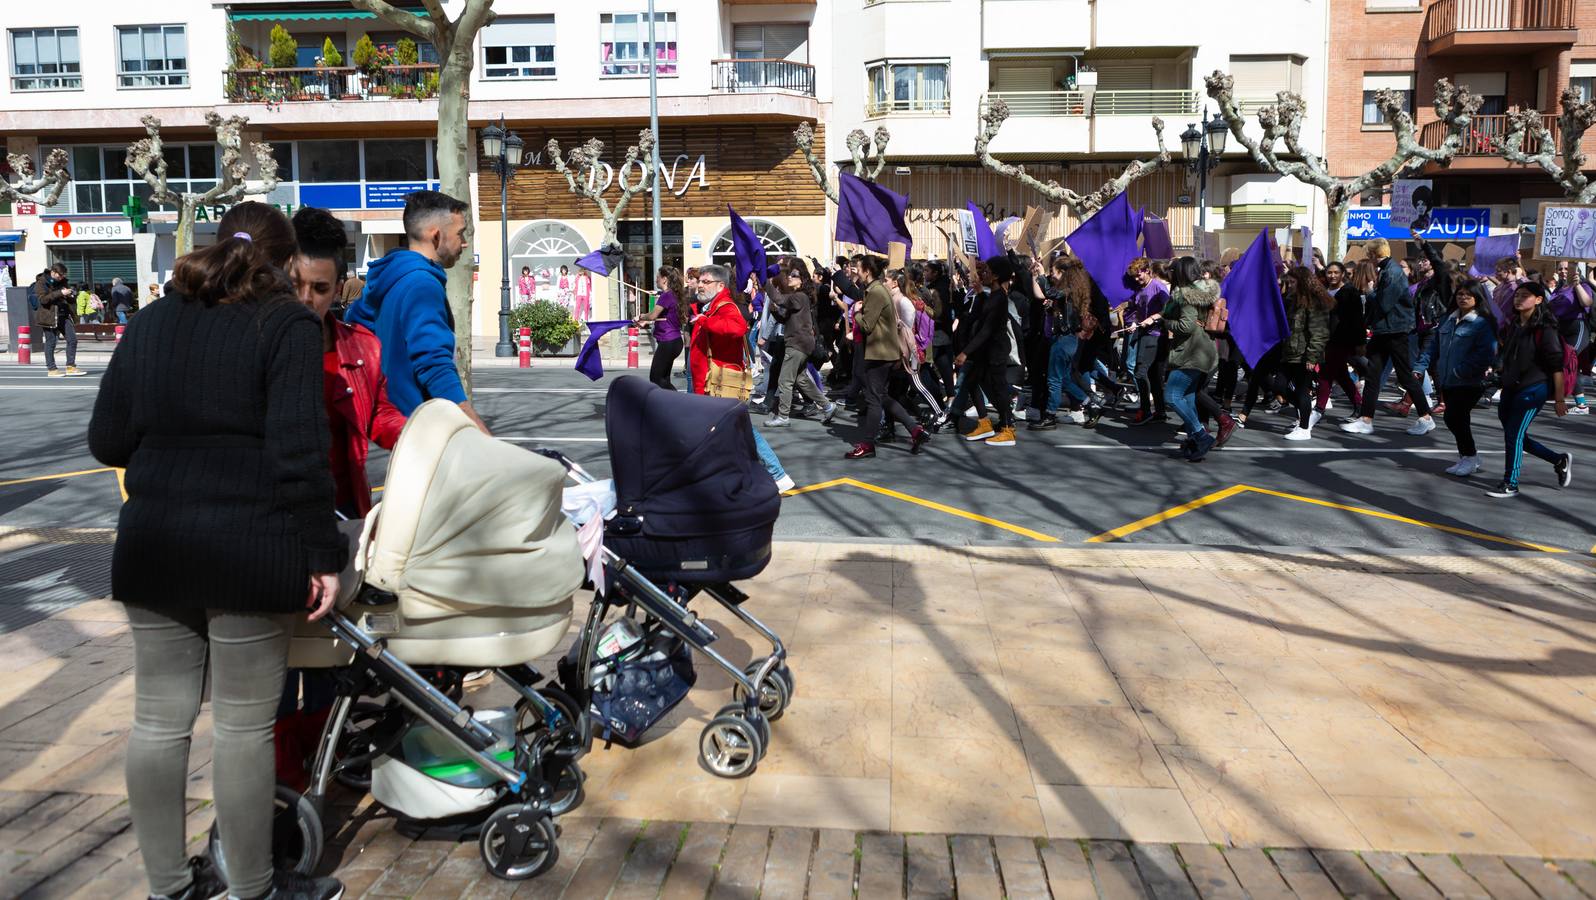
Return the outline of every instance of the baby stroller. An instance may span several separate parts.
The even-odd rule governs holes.
[[[540,676],[527,663],[553,651],[570,630],[573,595],[586,580],[577,534],[559,510],[564,471],[547,459],[482,434],[455,404],[433,399],[415,410],[393,451],[384,499],[363,522],[344,523],[345,534],[359,535],[335,610],[319,623],[302,622],[291,646],[290,666],[333,669],[338,690],[311,767],[311,784],[303,796],[280,784],[273,847],[277,866],[309,873],[320,859],[323,837],[321,819],[332,780],[365,790],[412,827],[444,827],[460,835],[476,834],[486,869],[502,879],[530,879],[555,863],[558,854],[553,818],[581,800],[581,775],[575,761],[587,748],[580,707],[553,688],[536,689]],[[489,668],[520,697],[514,711],[476,711],[461,703],[461,675],[465,670]],[[225,873],[225,854],[213,826],[210,851]]]
[[[780,717],[793,697],[794,685],[782,639],[745,609],[748,596],[731,583],[757,575],[770,561],[772,533],[780,508],[780,492],[757,460],[746,406],[738,401],[676,393],[635,377],[618,378],[607,394],[606,427],[614,478],[614,514],[603,523],[603,575],[606,589],[596,596],[577,643],[559,667],[561,685],[593,716],[592,729],[634,740],[681,697],[662,702],[632,696],[629,706],[594,690],[594,672],[624,670],[625,663],[597,651],[609,612],[624,609],[629,619],[640,614],[641,645],[689,647],[728,673],[734,682],[734,702],[721,708],[700,734],[700,764],[721,778],[750,775],[770,745],[770,721]],[[688,607],[691,600],[705,594],[771,643],[771,653],[739,669],[713,648],[717,634]],[[538,451],[560,462],[578,483],[593,484],[592,476],[557,451]]]

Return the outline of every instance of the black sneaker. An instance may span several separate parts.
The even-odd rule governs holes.
[[[1571,453],[1564,453],[1554,465],[1557,481],[1560,488],[1566,488],[1571,484],[1572,476],[1572,466],[1573,458]]]
[[[1503,481],[1495,488],[1486,492],[1486,496],[1499,499],[1513,498],[1519,496],[1519,490],[1516,486]]]
[[[1046,415],[1037,421],[1027,425],[1027,429],[1033,431],[1044,431],[1057,429],[1059,421],[1055,415]]]
[[[188,861],[192,874],[192,881],[188,888],[176,895],[170,895],[170,900],[222,900],[227,896],[228,887],[208,856],[195,856]],[[161,895],[150,895],[152,900],[169,900]]]
[[[1096,428],[1104,413],[1104,409],[1101,405],[1089,405],[1086,411],[1086,419],[1082,426],[1089,429]]]

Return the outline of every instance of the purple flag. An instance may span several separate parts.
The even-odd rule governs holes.
[[[743,291],[750,276],[756,276],[762,285],[767,266],[765,250],[763,243],[748,224],[728,204],[728,210],[731,224],[730,229],[735,259],[734,290]]]
[[[897,242],[911,248],[912,239],[904,219],[909,199],[873,182],[867,182],[847,172],[840,172],[838,180],[839,202],[834,236],[837,241],[857,244],[886,255],[889,251],[888,242]]]
[[[1495,265],[1501,258],[1517,256],[1519,248],[1519,237],[1516,233],[1478,238],[1475,242],[1473,258],[1469,273],[1475,277],[1487,277],[1495,274]]]
[[[1066,240],[1074,254],[1081,259],[1088,273],[1107,299],[1111,307],[1118,308],[1136,293],[1127,283],[1126,271],[1131,261],[1141,255],[1137,242],[1137,224],[1126,196],[1122,193],[1081,224]]]
[[[1011,216],[1004,219],[992,228],[993,237],[999,253],[1003,252],[1006,248],[1004,237],[1011,226],[1021,221],[1021,217],[1015,216]]]
[[[601,276],[608,276],[612,270],[618,266],[623,253],[619,245],[614,245],[608,248],[602,248],[593,251],[577,260],[575,265]]]
[[[630,320],[615,320],[611,321],[592,321],[587,324],[589,335],[576,359],[575,369],[595,381],[603,377],[604,373],[598,342],[602,336],[615,329],[631,325]]]
[[[1175,258],[1171,235],[1166,221],[1156,217],[1148,217],[1144,223],[1142,237],[1144,253],[1148,258],[1162,260]]]
[[[973,201],[969,201],[966,208],[973,217],[974,221],[978,252],[977,254],[982,261],[1003,254],[1003,249],[1001,244],[996,238],[982,211]]]
[[[1271,236],[1265,228],[1232,267],[1221,288],[1221,294],[1227,302],[1229,328],[1249,367],[1255,367],[1264,354],[1289,335],[1289,322],[1280,290]]]

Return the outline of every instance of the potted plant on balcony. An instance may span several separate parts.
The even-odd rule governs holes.
[[[280,24],[275,24],[272,29],[269,38],[269,50],[268,57],[272,68],[292,68],[296,66],[298,46],[295,38]]]
[[[512,329],[517,333],[522,326],[530,329],[534,352],[541,356],[575,356],[579,349],[577,340],[581,328],[565,307],[551,300],[539,300],[532,303],[523,303],[512,309],[509,321]]]
[[[355,80],[353,88],[363,99],[379,91],[382,70],[386,57],[379,46],[374,43],[368,34],[362,34],[354,46],[351,60],[357,72],[351,77]]]

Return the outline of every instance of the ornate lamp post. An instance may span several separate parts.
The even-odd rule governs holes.
[[[1206,192],[1209,172],[1218,167],[1224,152],[1229,134],[1229,128],[1219,116],[1210,119],[1205,109],[1201,127],[1191,123],[1181,137],[1182,151],[1188,170],[1196,174],[1199,180],[1199,229],[1206,231]]]
[[[509,327],[511,290],[510,283],[511,271],[508,250],[508,221],[507,198],[508,185],[514,174],[522,166],[524,142],[518,135],[506,129],[502,115],[500,122],[486,127],[481,133],[482,155],[490,161],[501,185],[501,304],[499,314],[499,340],[494,350],[497,357],[509,357],[515,354]]]

